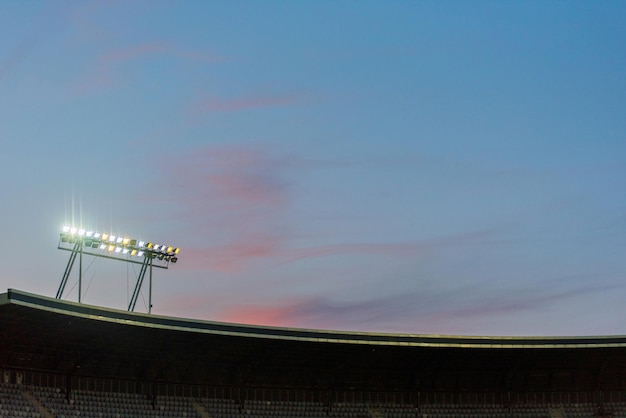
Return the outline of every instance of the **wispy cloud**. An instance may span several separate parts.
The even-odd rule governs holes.
[[[99,55],[92,64],[83,78],[75,87],[76,91],[80,94],[90,93],[96,91],[102,91],[117,86],[122,83],[119,73],[119,69],[128,62],[152,55],[161,53],[165,51],[169,48],[166,44],[158,43],[137,45],[129,48],[109,51]]]
[[[493,242],[497,229],[489,230],[477,231],[427,239],[401,242],[375,242],[347,243],[324,245],[301,249],[294,249],[285,255],[285,263],[294,261],[298,259],[314,257],[322,257],[327,255],[348,254],[378,255],[385,256],[411,256],[422,255],[440,250],[453,248],[465,245],[484,244]]]
[[[6,55],[0,55],[0,82],[1,82],[16,72],[28,59],[32,55],[39,51],[42,45],[49,41],[51,33],[55,33],[56,28],[53,27],[62,20],[54,18],[61,16],[65,13],[65,6],[57,4],[44,4],[39,11],[34,17],[34,21],[25,27],[26,31],[22,34],[5,36],[5,40],[10,42],[12,40],[16,42],[9,49]]]
[[[7,56],[0,60],[0,82],[7,78],[25,59],[32,50],[36,42],[32,36],[29,38],[24,38],[14,46]]]
[[[125,66],[131,63],[138,63],[154,57],[173,57],[189,61],[199,61],[216,62],[224,60],[224,57],[204,51],[190,50],[179,48],[167,42],[161,42],[157,41],[148,43],[138,44],[124,48],[108,50],[96,56],[89,66],[81,82],[77,83],[76,90],[80,93],[84,93],[109,89],[118,86],[124,82],[120,75],[121,69]]]
[[[87,3],[78,3],[70,17],[72,22],[76,28],[81,39],[87,39],[92,40],[104,37],[110,32],[110,29],[105,29],[103,25],[97,24],[95,18],[102,9],[110,8],[119,3],[117,0],[95,0]]]
[[[211,97],[198,99],[191,103],[188,113],[190,118],[195,121],[203,115],[215,113],[230,113],[258,109],[281,107],[294,104],[302,103],[308,95],[304,92],[294,92],[281,95],[254,95],[242,96],[234,98],[223,98]]]
[[[260,146],[254,147],[227,146],[196,149],[184,155],[170,156],[161,164],[168,168],[168,177],[159,180],[158,189],[168,188],[165,196],[161,193],[157,195],[176,207],[181,219],[189,221],[189,233],[193,238],[195,246],[186,250],[187,266],[198,268],[215,268],[227,271],[240,269],[246,261],[271,257],[279,253],[284,242],[286,210],[290,202],[288,184],[284,177],[283,162],[272,156],[269,150]]]
[[[189,214],[202,215],[206,209],[215,208],[244,211],[249,211],[249,205],[268,207],[275,209],[286,204],[286,184],[281,175],[282,161],[271,156],[270,151],[267,147],[259,146],[248,147],[240,146],[224,146],[194,149],[182,155],[174,156],[170,155],[162,162],[171,169],[167,172],[177,174],[164,179],[171,187],[177,198],[182,198],[186,205],[185,210]]]
[[[267,262],[268,266],[273,268],[307,259],[322,258],[329,256],[346,255],[378,256],[385,257],[408,257],[412,258],[430,255],[434,253],[471,245],[483,245],[495,243],[492,233],[488,231],[456,235],[438,238],[401,242],[355,243],[344,243],[324,245],[315,245],[303,248],[291,246],[295,238],[286,233],[276,233],[267,231],[267,233],[246,233],[242,231],[240,236],[232,242],[199,248],[189,248],[185,250],[186,260],[184,268],[197,269],[216,268],[222,271],[237,271],[245,267],[250,261],[262,259]],[[246,223],[238,219],[222,224],[231,226],[233,232]]]
[[[551,292],[537,289],[529,289],[516,292],[504,291],[496,291],[485,294],[480,291],[476,292],[469,288],[448,289],[444,288],[416,293],[412,292],[357,301],[337,301],[328,296],[321,296],[305,298],[290,298],[274,301],[269,305],[253,304],[228,307],[218,314],[219,320],[231,322],[278,326],[374,331],[377,326],[389,331],[416,333],[437,333],[445,329],[452,330],[456,324],[462,323],[467,327],[470,322],[476,320],[535,312],[539,310],[548,308],[556,303],[595,293],[611,291],[622,285],[603,285],[601,286],[583,286],[571,289],[557,290]]]
[[[188,222],[187,233],[191,242],[185,245],[185,263],[178,268],[211,269],[234,272],[246,268],[253,262],[262,261],[267,269],[305,259],[325,257],[331,255],[358,255],[396,257],[413,257],[458,247],[492,243],[498,230],[471,231],[445,236],[394,242],[358,241],[346,241],[339,237],[332,237],[332,243],[320,244],[318,238],[314,244],[307,245],[307,236],[302,236],[297,225],[306,223],[308,219],[293,219],[294,214],[290,211],[294,194],[291,190],[298,185],[293,183],[298,176],[293,174],[305,160],[297,156],[278,156],[272,146],[257,145],[253,146],[229,146],[198,148],[182,154],[170,154],[160,162],[166,176],[158,179],[158,193],[152,193],[150,199],[160,199],[168,207],[173,207],[179,218]],[[328,167],[328,162],[309,161],[305,169]]]

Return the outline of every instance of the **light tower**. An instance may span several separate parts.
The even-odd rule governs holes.
[[[56,299],[61,299],[70,274],[77,257],[79,258],[78,302],[81,303],[82,285],[82,259],[84,254],[92,256],[122,261],[141,265],[134,291],[128,306],[128,312],[134,310],[146,274],[149,270],[149,302],[148,313],[151,313],[152,303],[152,271],[153,267],[164,269],[168,269],[170,263],[174,263],[178,261],[179,248],[168,245],[159,244],[128,238],[128,237],[90,231],[80,228],[65,226],[60,234],[58,249],[71,252],[69,260],[56,295]]]

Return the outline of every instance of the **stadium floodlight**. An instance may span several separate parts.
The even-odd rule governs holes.
[[[74,263],[78,256],[79,260],[78,302],[81,303],[82,267],[82,260],[83,254],[98,257],[123,261],[141,265],[140,271],[133,295],[128,307],[128,311],[133,311],[137,301],[146,272],[150,270],[150,291],[148,312],[151,313],[152,303],[152,267],[167,269],[170,263],[176,263],[178,259],[179,248],[168,245],[156,245],[151,242],[130,238],[124,235],[115,235],[66,225],[61,230],[58,247],[59,249],[71,252],[69,260],[56,296],[57,300],[61,298]]]

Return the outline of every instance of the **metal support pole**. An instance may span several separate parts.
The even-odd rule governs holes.
[[[81,244],[77,242],[71,251],[70,257],[64,273],[59,287],[56,296],[57,299],[61,299],[70,274],[78,252],[80,248],[82,254],[82,248]]]
[[[151,256],[150,261],[149,284],[149,302],[148,313],[151,314],[152,302],[152,257]]]
[[[78,303],[81,303],[82,287],[82,267],[83,251],[82,240],[81,243],[80,247],[79,264],[79,271],[78,292]]]
[[[140,292],[145,275],[147,271],[148,267],[150,267],[150,273],[152,270],[152,254],[146,254],[139,273],[135,288],[128,307],[128,311],[134,311],[135,306],[140,293]]]

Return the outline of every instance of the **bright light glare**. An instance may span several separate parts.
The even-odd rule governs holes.
[[[180,249],[171,245],[157,244],[150,242],[140,241],[122,236],[117,236],[69,226],[63,225],[60,242],[70,244],[82,245],[85,248],[92,248],[102,250],[110,253],[123,254],[131,256],[156,258],[163,261],[175,263]]]

